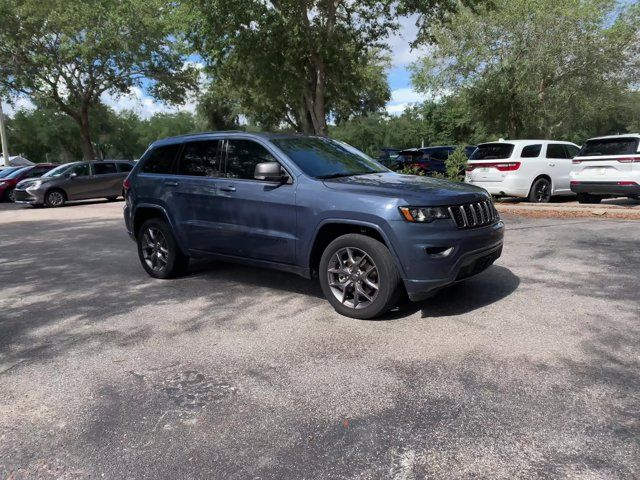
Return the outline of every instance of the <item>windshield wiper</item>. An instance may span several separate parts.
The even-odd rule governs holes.
[[[365,175],[375,173],[381,173],[383,172],[371,171],[369,172],[364,172],[340,173],[336,173],[324,175],[316,177],[316,178],[321,179],[328,179],[346,177],[352,176]]]

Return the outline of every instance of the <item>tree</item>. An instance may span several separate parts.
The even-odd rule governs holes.
[[[523,137],[567,138],[577,131],[594,133],[603,118],[609,118],[636,79],[633,63],[637,57],[639,4],[620,4],[613,0],[494,0],[494,8],[480,7],[475,11],[462,7],[451,15],[448,22],[433,28],[431,42],[433,57],[422,59],[414,68],[413,82],[418,90],[436,95],[462,95],[468,102],[475,119],[484,124],[489,131],[512,138]]]
[[[207,62],[214,81],[220,81],[232,86],[232,90],[247,116],[262,125],[277,126],[283,123],[298,131],[326,135],[328,118],[343,120],[365,113],[380,111],[390,96],[385,73],[388,61],[384,39],[398,27],[398,16],[409,11],[421,11],[426,18],[454,5],[451,0],[414,0],[408,3],[391,0],[196,0],[197,8],[190,11],[191,38]]]
[[[96,158],[90,123],[90,111],[100,104],[102,94],[116,95],[128,93],[135,86],[146,86],[155,97],[170,102],[179,102],[196,80],[195,68],[185,66],[185,44],[177,28],[180,24],[173,1],[167,0],[49,0],[44,4],[39,0],[1,0],[0,7],[2,26],[0,30],[0,84],[16,95],[25,95],[42,107],[54,106],[67,115],[78,125],[82,152],[85,159]]]

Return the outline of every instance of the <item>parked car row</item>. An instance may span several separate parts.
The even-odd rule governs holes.
[[[495,197],[504,196],[526,198],[529,202],[540,203],[550,202],[553,196],[577,195],[579,203],[598,203],[605,197],[624,196],[640,199],[640,134],[629,134],[591,138],[581,147],[571,142],[542,140],[501,140],[464,148],[469,159],[465,174],[465,182],[482,187]],[[397,156],[386,156],[383,164],[395,171],[409,168],[427,175],[446,173],[445,162],[457,147],[451,146],[435,146],[431,147],[400,150]]]
[[[113,201],[123,194],[123,181],[134,166],[134,162],[117,160],[119,161],[90,161],[74,162],[56,166],[39,164],[34,166],[15,169],[8,173],[2,178],[5,171],[0,172],[0,192],[5,200],[37,206],[60,207],[68,201],[104,198]]]

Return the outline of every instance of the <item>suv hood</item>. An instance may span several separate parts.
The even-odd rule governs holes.
[[[352,192],[356,194],[397,198],[406,201],[408,205],[423,206],[445,206],[476,202],[488,199],[490,195],[483,189],[473,185],[422,176],[406,175],[389,172],[384,173],[360,175],[325,180],[324,185],[331,189]]]

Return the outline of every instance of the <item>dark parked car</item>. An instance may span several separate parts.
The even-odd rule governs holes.
[[[429,175],[435,173],[446,174],[446,167],[445,163],[449,156],[456,150],[457,146],[433,146],[421,148],[403,150],[396,159],[395,164],[391,168],[394,170],[399,170],[407,167],[411,167],[423,172],[424,174]],[[466,146],[465,151],[467,158],[473,153],[476,148],[475,146]]]
[[[392,308],[404,288],[412,300],[419,300],[448,285],[483,271],[501,255],[504,228],[486,190],[465,184],[395,173],[351,147],[325,138],[292,135],[219,132],[170,138],[153,143],[125,181],[126,199],[124,214],[127,231],[137,243],[141,265],[154,278],[170,278],[185,272],[189,258],[208,254],[219,259],[292,272],[309,278],[317,274],[325,297],[339,313],[356,318],[372,318]]]
[[[28,179],[40,177],[47,172],[56,167],[56,165],[50,164],[39,164],[34,166],[19,167],[9,171],[8,173],[0,178],[0,200],[11,202],[14,202],[14,191],[16,186],[20,181]]]
[[[135,163],[127,161],[85,161],[65,164],[49,171],[40,178],[20,182],[16,187],[14,193],[16,202],[53,207],[60,207],[68,201],[98,198],[106,198],[111,201],[115,201],[119,196],[123,195],[123,181],[132,169]]]

